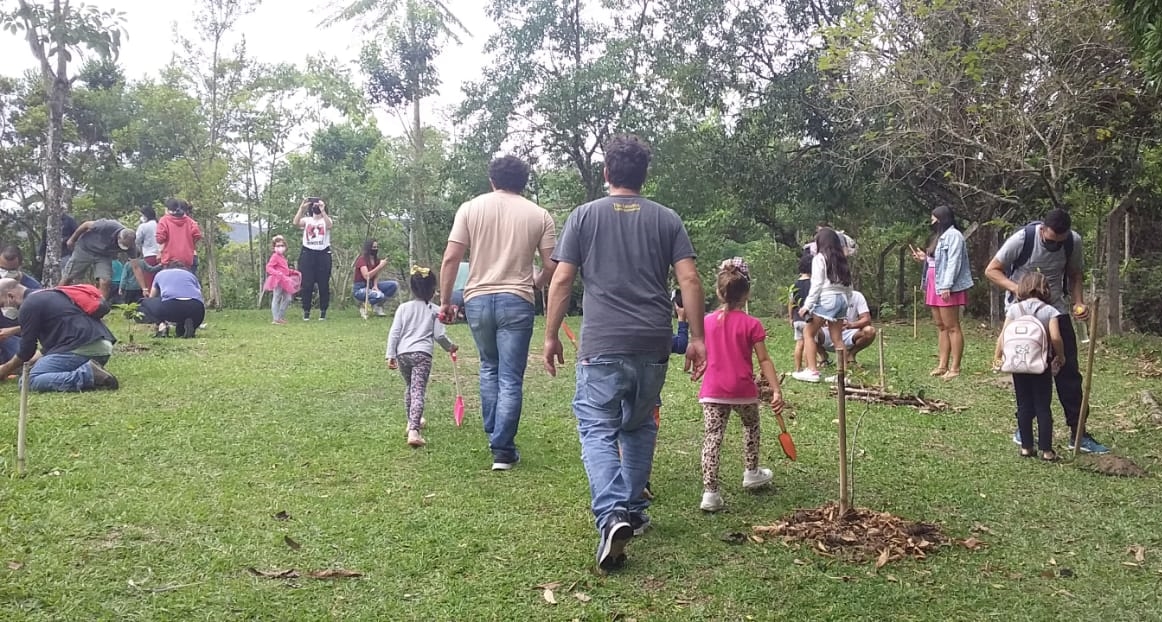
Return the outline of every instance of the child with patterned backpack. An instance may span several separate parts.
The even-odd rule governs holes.
[[[1037,420],[1037,442],[1042,460],[1053,461],[1057,458],[1052,445],[1053,436],[1051,407],[1053,390],[1053,377],[1064,367],[1065,351],[1059,325],[1061,314],[1051,303],[1051,290],[1047,278],[1041,272],[1028,272],[1021,277],[1017,284],[1017,301],[1010,305],[1006,312],[1006,320],[997,341],[994,356],[994,370],[1012,374],[1017,409],[1018,429],[1021,440],[1020,457],[1033,457],[1033,418]]]

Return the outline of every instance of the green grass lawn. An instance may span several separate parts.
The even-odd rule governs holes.
[[[521,431],[522,464],[512,472],[494,474],[478,414],[474,350],[465,327],[453,327],[451,336],[465,347],[460,363],[470,415],[458,430],[451,421],[454,390],[451,362],[439,354],[428,398],[427,448],[406,447],[400,378],[382,363],[388,319],[363,322],[351,310],[334,312],[330,321],[272,326],[264,312],[218,312],[194,341],[136,338],[148,351],[117,354],[108,367],[122,380],[119,392],[31,396],[28,477],[13,478],[18,388],[11,382],[0,385],[0,405],[7,414],[0,436],[0,619],[5,620],[631,620],[951,620],[1160,619],[1162,489],[1156,480],[1107,479],[1069,466],[1019,459],[1012,443],[1012,395],[987,368],[993,342],[981,331],[971,331],[964,376],[950,384],[927,378],[934,361],[934,335],[928,327],[913,341],[910,326],[887,327],[889,383],[894,389],[939,397],[967,411],[927,415],[905,408],[850,406],[852,425],[863,414],[854,477],[856,504],[942,525],[953,538],[975,534],[988,545],[977,552],[951,545],[923,562],[896,562],[877,572],[777,542],[728,545],[722,534],[772,523],[795,508],[821,505],[836,496],[835,408],[825,386],[787,382],[786,397],[798,415],[790,424],[801,460],[793,465],[781,456],[773,418],[766,419],[763,462],[775,470],[777,489],[752,496],[741,491],[741,429],[732,420],[722,462],[727,511],[712,516],[699,512],[701,420],[695,389],[675,358],[667,386],[654,477],[653,531],[631,543],[627,570],[605,578],[592,574],[595,538],[570,402],[573,388],[571,363],[560,378],[550,379],[539,364],[540,328],[534,336]],[[1162,380],[1138,378],[1133,342],[1099,348],[1091,427],[1098,438],[1151,471],[1159,470],[1161,432],[1143,421],[1138,390],[1162,391]],[[365,576],[335,581],[266,579],[249,575],[250,566],[259,570],[348,568]],[[791,329],[776,321],[768,344],[781,371],[790,367]],[[557,604],[548,604],[537,586],[552,583]],[[1145,562],[1137,566],[1128,547],[1145,547]],[[1064,427],[1056,404],[1059,444],[1064,444]],[[112,325],[126,343],[124,321]],[[874,351],[860,357],[872,370]]]

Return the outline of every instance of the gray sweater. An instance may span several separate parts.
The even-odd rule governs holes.
[[[439,342],[444,351],[451,351],[453,344],[446,335],[445,327],[438,319],[439,308],[431,303],[420,300],[412,300],[402,304],[396,311],[388,337],[385,359],[396,359],[400,353],[425,353],[430,355],[433,350],[433,342]]]

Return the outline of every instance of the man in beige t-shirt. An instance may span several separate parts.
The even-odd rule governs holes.
[[[551,258],[556,244],[555,223],[547,211],[521,196],[529,177],[529,166],[515,156],[505,156],[490,162],[489,177],[493,191],[465,203],[457,211],[442,263],[441,283],[452,284],[467,250],[471,249],[469,276],[464,289],[465,311],[480,356],[480,388],[484,428],[490,439],[494,470],[509,470],[520,460],[515,441],[523,400],[523,377],[526,369],[534,319],[534,292],[548,285],[556,265]],[[442,298],[442,318],[449,322],[454,321],[455,313],[448,290]],[[534,256],[539,253],[543,270],[534,275]]]

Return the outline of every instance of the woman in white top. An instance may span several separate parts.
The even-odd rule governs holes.
[[[140,256],[146,267],[153,267],[158,266],[160,262],[159,258],[161,249],[156,237],[158,221],[155,209],[150,206],[140,208],[140,223],[136,229],[136,244],[140,252]],[[143,291],[148,292],[152,289],[155,272],[146,268],[137,266],[135,261],[131,261],[130,265]]]
[[[330,300],[329,287],[332,269],[331,232],[333,221],[327,213],[325,202],[318,198],[310,197],[303,201],[300,205],[293,221],[296,226],[303,230],[302,243],[299,259],[298,268],[302,276],[302,284],[301,291],[304,321],[309,321],[314,290],[317,285],[319,294],[320,320],[325,320]]]

